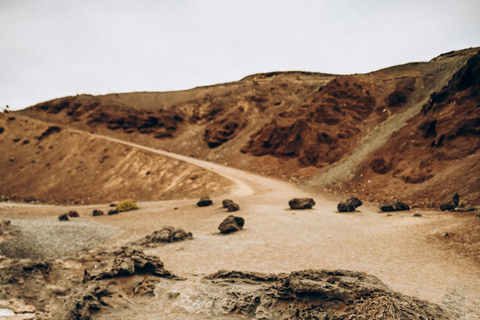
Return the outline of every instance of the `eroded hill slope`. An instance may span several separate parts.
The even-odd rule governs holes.
[[[223,177],[190,164],[113,142],[69,130],[62,126],[53,125],[16,115],[0,114],[0,174],[1,178],[0,194],[3,199],[35,201],[57,203],[102,203],[130,198],[146,201],[168,199],[195,198],[207,194],[221,193],[226,191],[231,182]]]

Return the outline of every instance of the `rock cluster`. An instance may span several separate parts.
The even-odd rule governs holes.
[[[403,211],[410,210],[410,207],[406,204],[402,202],[384,202],[379,205],[379,209],[383,212]]]
[[[440,209],[443,211],[448,211],[455,210],[459,205],[459,197],[458,193],[455,193],[451,198],[446,200],[445,203],[440,206]]]

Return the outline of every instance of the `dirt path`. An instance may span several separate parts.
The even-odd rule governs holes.
[[[395,214],[389,217],[372,207],[364,205],[359,212],[344,214],[336,212],[337,199],[330,195],[317,193],[307,194],[291,184],[196,159],[181,156],[108,137],[96,135],[101,138],[186,161],[213,171],[234,181],[237,186],[228,197],[240,204],[241,210],[236,214],[245,218],[246,223],[244,231],[225,236],[218,233],[217,226],[228,214],[221,206],[221,198],[213,198],[214,206],[199,208],[195,205],[196,200],[178,200],[141,203],[141,209],[112,216],[92,217],[86,214],[92,207],[77,207],[82,216],[79,221],[101,223],[120,228],[124,232],[110,242],[118,244],[141,237],[167,225],[183,228],[194,233],[194,240],[175,243],[148,250],[146,253],[158,255],[164,263],[166,268],[175,274],[191,279],[223,269],[228,270],[271,272],[287,272],[306,269],[344,269],[366,272],[376,276],[394,290],[439,304],[453,313],[456,319],[480,319],[480,271],[477,265],[467,257],[458,256],[426,240],[434,233],[441,232],[437,226],[456,219],[453,215],[427,212],[420,218],[414,218],[411,212]],[[312,196],[318,204],[313,210],[300,211],[288,209],[288,200],[296,196]],[[57,215],[59,207],[43,206],[17,206],[9,209],[17,212],[28,210],[30,215]],[[156,310],[155,306],[138,305],[147,320],[149,309]],[[10,213],[14,211],[0,210],[0,214]],[[63,206],[60,211],[69,209]],[[149,300],[153,305],[156,300]]]

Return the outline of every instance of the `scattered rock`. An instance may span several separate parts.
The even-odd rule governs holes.
[[[441,205],[440,208],[441,211],[448,211],[456,209],[459,205],[459,197],[458,193],[455,193],[455,195],[453,195],[451,199],[447,199],[444,204]]]
[[[68,214],[69,217],[79,217],[79,215],[77,211],[69,211]]]
[[[289,201],[289,205],[291,209],[311,209],[315,204],[314,200],[311,198],[295,198]]]
[[[410,210],[410,207],[406,204],[402,202],[384,202],[386,203],[382,203],[379,205],[379,209],[383,212],[402,211]]]
[[[160,230],[156,231],[151,234],[146,236],[144,239],[140,240],[139,244],[155,243],[162,242],[171,242],[182,241],[188,239],[192,239],[194,235],[190,232],[186,232],[180,228],[175,228],[171,226],[166,226]]]
[[[69,214],[63,214],[59,216],[59,220],[62,221],[67,221],[69,220],[68,215]]]
[[[222,202],[223,209],[224,208],[228,208],[228,205],[233,203],[235,202],[229,199],[224,199]]]
[[[218,228],[220,232],[225,234],[235,232],[240,230],[243,229],[243,228],[245,221],[242,217],[236,217],[232,215],[230,215],[220,224]]]
[[[417,211],[416,211],[413,216],[416,217],[420,217],[423,215]]]
[[[227,206],[228,212],[232,212],[240,210],[239,209],[239,205],[235,203],[231,203]]]
[[[115,210],[110,210],[108,211],[108,215],[112,215],[117,214],[120,212],[118,210],[114,209]]]
[[[212,200],[207,196],[205,197],[201,197],[199,201],[197,202],[197,206],[202,207],[209,206],[213,204]]]
[[[355,197],[350,197],[346,202],[342,202],[338,204],[337,208],[339,212],[351,212],[355,211],[357,207],[361,206],[363,204],[362,201]]]
[[[104,212],[100,210],[93,210],[93,216],[99,216],[104,215]]]
[[[113,207],[117,207],[117,204],[113,203],[112,203],[108,206]]]

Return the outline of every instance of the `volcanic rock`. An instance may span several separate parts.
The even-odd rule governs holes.
[[[85,283],[96,280],[121,276],[126,276],[136,274],[146,274],[146,273],[162,277],[170,277],[172,276],[170,272],[164,269],[163,264],[157,256],[152,256],[144,254],[142,251],[125,247],[113,252],[107,252],[103,254],[100,265],[95,265],[85,269],[83,282]]]
[[[355,197],[350,197],[346,202],[342,202],[338,204],[337,208],[339,212],[351,212],[355,211],[357,207],[361,206],[363,204],[362,201]]]
[[[61,221],[67,221],[69,220],[68,215],[69,214],[64,214],[60,215],[58,219]]]
[[[97,216],[104,215],[104,212],[99,210],[93,210],[93,216]]]
[[[239,205],[235,203],[231,202],[233,203],[228,204],[227,208],[228,210],[228,212],[232,212],[240,210],[239,209]]]
[[[311,198],[295,198],[289,201],[289,205],[291,209],[311,209],[315,204],[314,200]]]
[[[108,215],[112,215],[117,214],[120,212],[118,210],[114,209],[115,210],[110,210],[108,211]]]
[[[384,202],[386,203],[382,203],[379,205],[379,209],[383,212],[402,211],[410,210],[410,207],[406,204],[402,202]]]
[[[161,230],[155,231],[151,234],[146,236],[146,237],[138,243],[143,244],[152,243],[165,242],[171,242],[182,241],[188,239],[192,239],[194,235],[190,232],[186,232],[180,228],[175,228],[171,226],[165,226]]]
[[[458,193],[455,193],[450,200],[447,199],[445,203],[440,206],[440,209],[443,211],[449,210],[447,211],[453,210],[457,208],[459,204],[459,197]]]
[[[79,217],[79,215],[77,211],[69,211],[68,214],[69,217]]]
[[[223,209],[224,208],[228,208],[228,205],[232,203],[234,203],[234,201],[229,199],[224,199],[222,202]]]
[[[215,296],[205,296],[215,301],[215,307],[214,312],[220,314],[240,315],[247,318],[278,319],[403,319],[411,320],[422,319],[450,319],[449,315],[437,305],[408,296],[403,295],[392,291],[376,277],[364,273],[344,270],[307,270],[286,274],[265,274],[246,272],[233,272],[221,271],[204,278],[204,283],[211,283],[219,288],[228,287],[228,291],[224,295],[224,299],[218,300]],[[233,289],[239,287],[247,283],[251,291]]]
[[[236,217],[232,215],[230,215],[220,224],[218,228],[220,232],[225,234],[235,232],[240,230],[243,229],[243,228],[245,221],[242,217]]]
[[[212,200],[207,196],[205,197],[201,197],[199,201],[197,202],[197,206],[202,207],[209,206],[213,204]]]

